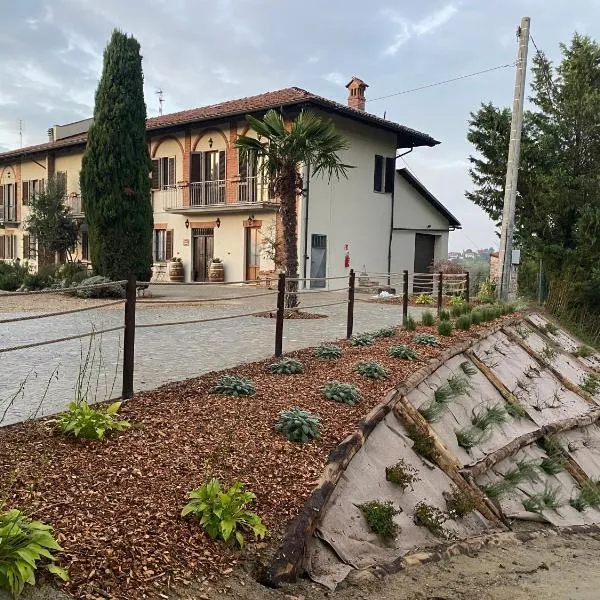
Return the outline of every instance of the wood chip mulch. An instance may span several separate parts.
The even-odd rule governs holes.
[[[344,357],[336,362],[322,362],[313,357],[311,349],[293,353],[305,366],[305,374],[286,376],[267,373],[270,360],[250,364],[228,371],[254,380],[258,391],[253,397],[235,398],[213,394],[209,391],[222,373],[213,373],[135,396],[122,407],[122,416],[135,424],[131,429],[102,443],[70,440],[56,434],[47,419],[0,428],[0,498],[53,526],[64,549],[59,561],[70,570],[70,582],[64,585],[65,591],[78,598],[125,598],[132,600],[163,595],[193,581],[211,581],[251,555],[254,560],[274,550],[289,520],[298,512],[319,479],[330,451],[354,429],[362,418],[385,397],[386,391],[458,340],[477,334],[481,326],[466,332],[455,332],[451,338],[440,338],[441,348],[418,347],[421,359],[413,362],[389,358],[387,351],[391,345],[411,344],[415,333],[400,331],[393,338],[378,338],[373,346],[353,347],[343,340]],[[189,490],[206,482],[211,475],[228,484],[240,479],[258,496],[253,508],[262,518],[270,531],[265,544],[250,541],[245,552],[233,550],[207,537],[197,522],[178,517]],[[272,428],[280,411],[297,405],[318,415],[322,424],[320,440],[304,445],[289,442]],[[356,384],[360,390],[363,401],[352,407],[324,399],[318,388],[332,378]],[[353,371],[357,360],[379,360],[389,371],[390,379],[383,381],[366,380]],[[418,331],[436,333],[434,328],[419,327]]]
[[[284,319],[317,319],[326,318],[329,316],[323,314],[309,313],[297,310],[286,310],[284,313]],[[261,313],[257,313],[255,316],[263,318],[273,318],[273,319],[277,317],[277,311],[266,311]]]

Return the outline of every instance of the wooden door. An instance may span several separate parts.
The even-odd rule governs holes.
[[[192,229],[193,259],[193,281],[208,281],[208,271],[211,259],[214,257],[214,229]]]
[[[435,235],[423,234],[416,233],[415,239],[414,273],[424,274],[430,272],[430,268],[434,262],[435,250]],[[431,284],[423,277],[419,278],[418,284],[413,285],[413,293],[433,293],[433,275],[431,275]]]
[[[311,251],[310,274],[311,281],[310,284],[310,288],[325,288],[326,286],[327,246],[327,236],[322,234],[312,234],[311,239]]]
[[[245,227],[245,279],[249,281],[258,279],[260,268],[260,246],[258,237],[259,235],[259,227]]]

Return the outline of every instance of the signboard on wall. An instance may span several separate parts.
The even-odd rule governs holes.
[[[183,244],[184,248],[185,246],[189,246],[190,244],[190,240],[191,239],[187,238],[183,240]]]

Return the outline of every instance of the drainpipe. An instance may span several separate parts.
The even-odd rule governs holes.
[[[391,206],[390,229],[388,245],[388,257],[387,261],[388,281],[388,286],[391,286],[391,275],[388,274],[391,273],[392,249],[392,245],[394,226],[395,193],[395,172],[394,174],[394,184],[392,188],[391,197]],[[412,152],[415,146],[411,146],[411,148],[406,152],[400,154],[395,157],[395,161],[396,160]]]
[[[308,234],[309,212],[309,199],[310,177],[310,165],[308,162],[305,168],[305,173],[304,177],[305,185],[302,191],[305,200],[304,215],[304,239],[303,262],[303,278],[306,279],[307,275],[308,249]],[[304,288],[308,287],[305,280],[304,282]]]

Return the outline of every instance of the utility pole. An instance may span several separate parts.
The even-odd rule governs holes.
[[[527,62],[530,22],[530,17],[523,17],[518,32],[519,42],[511,126],[504,199],[503,217],[499,253],[499,259],[500,273],[498,289],[498,296],[500,301],[507,301],[510,287],[510,278],[512,267],[512,257],[516,200],[520,155],[520,151]]]

